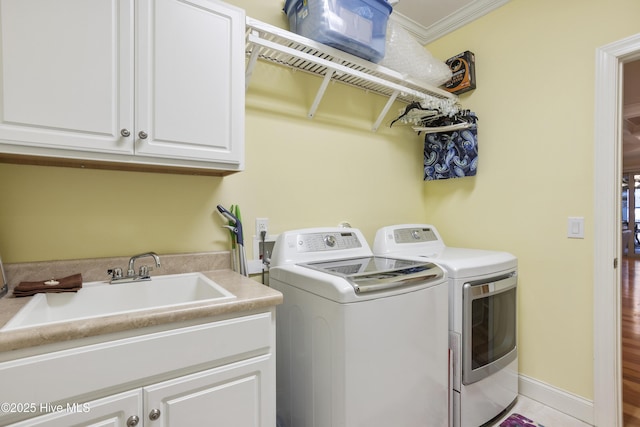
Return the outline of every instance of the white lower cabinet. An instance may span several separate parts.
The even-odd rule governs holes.
[[[5,405],[0,412],[0,425],[19,427],[119,426],[176,427],[222,426],[247,427],[274,427],[276,422],[275,387],[275,314],[271,311],[209,323],[85,345],[0,362],[0,383],[9,386],[0,388],[0,401]]]
[[[142,389],[118,394],[86,403],[69,406],[65,405],[55,407],[51,404],[49,408],[39,408],[51,413],[9,425],[8,427],[67,427],[71,426],[104,427],[143,426],[138,415],[142,413]]]
[[[243,362],[235,365],[203,372],[150,386],[144,388],[145,425],[156,425],[146,423],[154,419],[159,420],[158,426],[204,426],[208,425],[254,427],[266,425],[260,421],[261,415],[261,404],[260,399],[267,391],[262,389],[265,381],[261,374],[268,369],[268,360],[264,357]]]
[[[65,427],[78,425],[87,426],[139,427],[144,426],[172,426],[179,427],[215,425],[223,426],[256,427],[269,425],[261,422],[261,397],[270,392],[262,388],[268,383],[262,375],[269,370],[269,356],[262,356],[253,359],[162,382],[134,390],[87,402],[68,402],[64,404],[46,404],[42,409],[51,413],[9,425],[13,427]]]

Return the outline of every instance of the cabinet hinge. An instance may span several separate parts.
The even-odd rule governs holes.
[[[614,259],[613,265],[614,269],[617,269],[618,265],[618,259],[617,257],[615,258]]]

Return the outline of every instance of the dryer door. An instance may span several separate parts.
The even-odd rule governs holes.
[[[505,276],[495,277],[491,279],[466,283],[463,288],[463,315],[462,382],[466,385],[476,382],[498,371],[517,358],[516,335],[516,292],[517,278],[516,273]]]

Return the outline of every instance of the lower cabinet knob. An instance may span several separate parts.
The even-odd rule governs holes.
[[[120,132],[123,137],[129,137],[130,135],[130,131],[126,129],[122,129],[121,132]]]
[[[144,131],[140,131],[138,135],[140,139],[146,139],[148,136],[149,135],[145,132]]]
[[[138,425],[139,421],[139,417],[135,415],[128,417],[126,424],[127,427],[134,427]]]
[[[156,409],[153,409],[149,414],[149,419],[153,421],[159,419],[161,414],[160,410]]]

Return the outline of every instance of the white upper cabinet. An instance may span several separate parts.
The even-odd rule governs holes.
[[[133,153],[133,146],[121,138],[119,126],[131,126],[133,121],[133,15],[128,8],[129,1],[121,0],[2,0],[0,4],[1,56],[2,67],[0,93],[2,100],[0,112],[0,137],[3,141],[31,146],[109,152]]]
[[[245,18],[243,13],[228,6],[206,0],[138,0],[136,104],[137,132],[137,153],[166,157],[237,162],[242,150],[244,123],[244,48]],[[145,140],[139,136],[141,130],[149,135]]]
[[[241,9],[213,0],[0,0],[0,99],[0,153],[22,156],[84,160],[104,165],[116,164],[229,171],[243,170],[244,160],[244,52],[245,14]]]

